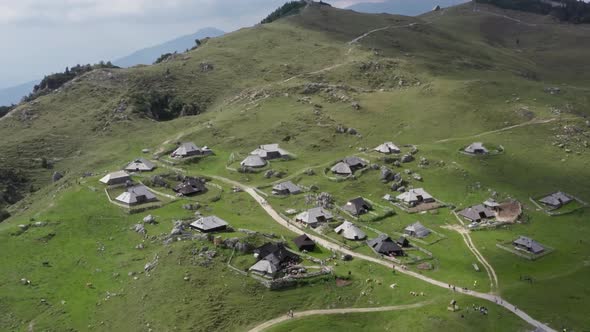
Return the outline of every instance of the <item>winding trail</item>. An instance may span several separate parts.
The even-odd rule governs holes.
[[[249,330],[249,332],[261,332],[275,325],[289,320],[294,319],[317,315],[330,315],[352,313],[364,313],[379,312],[403,310],[418,308],[428,304],[431,302],[421,302],[414,304],[406,305],[390,306],[366,308],[347,308],[335,309],[313,310],[297,312],[294,312],[292,317],[288,315],[284,315],[274,319],[265,322]]]
[[[545,124],[553,122],[559,119],[557,118],[551,118],[547,119],[536,119],[522,123],[502,128],[490,131],[484,132],[470,136],[465,137],[461,137],[449,138],[436,141],[435,143],[443,143],[452,141],[463,140],[474,138],[478,138],[484,136],[497,133],[506,131],[526,126],[540,124]]]
[[[394,269],[398,272],[426,282],[442,288],[449,289],[450,285],[446,283],[430,278],[418,273],[402,268],[398,265],[390,261],[354,252],[330,241],[311,234],[306,234],[317,244],[322,246],[330,250],[347,254],[353,257]],[[270,217],[271,217],[278,223],[295,233],[300,235],[305,233],[303,230],[284,219],[280,215],[263,197],[259,195],[255,189],[233,180],[218,176],[213,175],[209,177],[236,187],[240,188],[254,198]],[[530,324],[546,332],[556,332],[555,330],[544,324],[538,321],[508,302],[493,294],[473,291],[459,287],[455,287],[454,291],[466,295],[486,300],[497,304],[512,312]]]
[[[471,238],[469,231],[462,227],[457,225],[450,225],[446,227],[442,225],[442,227],[458,232],[462,237],[469,250],[473,253],[476,258],[483,266],[485,268],[491,283],[492,294],[494,289],[497,293],[499,290],[499,284],[497,275],[495,271],[492,266],[479,251],[476,247]]]

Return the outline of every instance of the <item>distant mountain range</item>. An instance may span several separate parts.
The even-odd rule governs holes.
[[[226,33],[216,28],[204,28],[192,34],[183,36],[167,42],[154,46],[136,51],[130,55],[113,61],[113,64],[122,67],[129,67],[141,64],[151,64],[161,55],[165,53],[183,52],[187,49],[189,49],[195,45],[195,39],[201,39],[207,37],[217,37]],[[8,106],[12,104],[16,104],[20,102],[22,98],[32,92],[33,88],[40,80],[36,80],[16,86],[0,89],[0,106]]]
[[[469,2],[468,0],[385,0],[384,2],[376,3],[360,3],[347,7],[347,9],[351,9],[358,12],[373,13],[386,13],[410,16],[416,16],[428,12],[438,5],[442,7],[447,7]]]
[[[0,106],[8,106],[19,103],[21,99],[32,91],[34,86],[39,82],[37,81],[33,81],[25,83],[16,86],[11,87],[0,89]]]
[[[112,61],[116,66],[125,67],[129,67],[140,64],[152,64],[161,55],[165,53],[184,52],[185,50],[195,46],[195,39],[201,39],[207,37],[217,37],[226,33],[216,28],[204,28],[192,34],[183,36],[167,42],[151,47],[139,50],[128,56]]]

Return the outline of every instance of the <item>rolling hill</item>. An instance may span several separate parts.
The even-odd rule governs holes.
[[[559,190],[588,201],[589,167],[590,27],[557,23],[548,17],[481,5],[476,11],[468,4],[414,17],[363,13],[310,4],[296,15],[215,37],[195,50],[173,56],[156,65],[119,69],[99,69],[82,75],[52,93],[19,106],[0,121],[0,186],[10,187],[16,198],[1,204],[12,216],[0,224],[0,253],[0,281],[0,330],[140,330],[245,331],[292,311],[416,305],[419,309],[303,317],[272,326],[273,331],[313,331],[338,328],[360,331],[407,329],[418,331],[525,331],[535,328],[514,313],[523,312],[553,329],[581,330],[590,324],[586,311],[590,297],[587,285],[589,241],[588,209],[582,207],[562,216],[551,216],[535,205],[533,197]],[[278,292],[270,291],[245,274],[254,257],[213,243],[204,237],[177,238],[169,235],[177,220],[193,220],[196,214],[186,206],[198,205],[200,214],[222,216],[233,228],[216,236],[254,241],[245,229],[259,232],[255,242],[282,239],[290,243],[297,235],[268,212],[269,205],[279,212],[308,209],[313,187],[330,194],[338,207],[360,195],[375,204],[375,217],[353,219],[335,208],[333,213],[359,223],[371,238],[383,233],[399,237],[404,228],[418,220],[436,233],[426,241],[410,239],[425,251],[410,251],[406,271],[444,283],[443,288],[402,271],[361,258],[382,259],[361,242],[345,241],[329,228],[323,233],[310,229],[301,230],[357,254],[350,262],[321,246],[308,254],[331,268],[333,273]],[[150,185],[153,175],[176,178],[180,175],[202,176],[210,179],[210,192],[194,198],[178,197],[165,187],[157,188],[161,202],[154,209],[133,213],[110,202],[111,192],[97,180],[142,155],[159,165],[154,174],[134,174],[133,180]],[[521,222],[481,231],[466,232],[452,212],[490,198],[520,200],[525,212]],[[421,214],[409,214],[380,198],[395,191],[379,180],[379,166],[387,166],[404,178],[408,186],[423,187],[448,207]],[[239,173],[239,161],[260,144],[279,143],[295,157],[289,161],[273,161],[261,172]],[[548,255],[531,261],[501,248],[520,235],[529,236],[552,249]],[[351,154],[376,164],[348,179],[335,179],[328,173],[330,165]],[[181,141],[211,147],[216,155],[190,162],[179,162],[166,157]],[[414,161],[396,166],[395,160],[370,152],[373,147],[392,140],[406,153],[417,153]],[[310,191],[295,197],[275,197],[270,194],[277,173]],[[458,152],[466,145],[481,141],[502,151],[493,156],[472,157]],[[511,303],[509,309],[466,293],[452,292],[451,284]],[[158,223],[145,225],[146,237],[130,229],[151,213]],[[446,308],[455,299],[462,310],[453,313]],[[56,170],[65,176],[54,183],[51,179]],[[494,282],[486,266],[492,267],[499,281]],[[488,316],[471,307],[489,307]],[[428,262],[432,269],[420,269],[418,262]]]
[[[114,64],[121,67],[130,67],[141,64],[150,65],[161,55],[167,53],[182,52],[195,46],[195,39],[202,39],[208,37],[218,37],[224,34],[224,32],[215,28],[204,28],[192,34],[179,37],[161,44],[139,50],[129,55],[113,61]]]

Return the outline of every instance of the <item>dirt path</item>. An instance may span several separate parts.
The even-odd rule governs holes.
[[[349,308],[335,309],[313,310],[297,312],[294,312],[292,318],[288,315],[284,315],[274,319],[265,322],[249,330],[249,332],[261,332],[273,326],[286,321],[316,315],[328,315],[352,313],[361,313],[382,312],[389,311],[406,310],[421,307],[430,303],[431,302],[421,302],[415,304],[407,305],[389,306],[369,308]]]
[[[447,229],[453,230],[459,233],[462,237],[469,250],[473,253],[477,260],[482,264],[486,271],[489,279],[491,283],[490,286],[493,294],[494,290],[498,292],[499,288],[499,284],[497,275],[495,271],[489,262],[485,258],[478,250],[471,239],[469,231],[462,227],[458,225],[441,226]]]
[[[325,239],[310,234],[306,234],[317,244],[333,251],[350,255],[353,257],[394,269],[398,272],[429,283],[439,287],[449,289],[450,284],[433,279],[412,271],[401,268],[400,266],[390,261],[354,252]],[[477,292],[455,286],[454,291],[459,293],[493,302],[503,307],[512,312],[530,324],[547,332],[556,332],[553,329],[538,321],[508,302],[493,294]],[[300,235],[306,232],[281,217],[267,201],[252,188],[241,183],[219,176],[210,176],[214,179],[242,189],[245,192],[252,196],[267,213],[272,218],[278,223],[295,233]]]
[[[514,129],[526,126],[540,124],[546,124],[558,120],[558,118],[551,118],[547,119],[536,119],[526,122],[490,131],[480,133],[475,135],[464,137],[449,138],[436,141],[435,143],[444,143],[452,141],[460,140],[464,140],[473,138],[477,138],[488,135],[497,133]]]

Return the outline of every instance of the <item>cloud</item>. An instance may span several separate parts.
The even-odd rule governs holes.
[[[55,24],[82,23],[124,19],[139,22],[165,23],[199,19],[205,19],[213,17],[235,17],[266,13],[272,8],[278,7],[288,0],[147,0],[17,0],[0,0],[0,24],[28,23],[39,24]],[[336,0],[331,3],[338,7],[345,7],[358,2],[382,2],[383,0]]]

